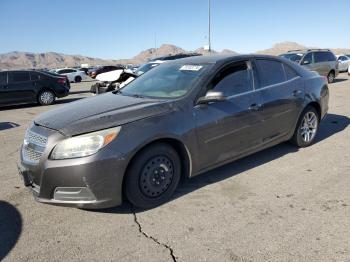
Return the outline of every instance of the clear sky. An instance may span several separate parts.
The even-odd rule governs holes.
[[[132,57],[141,51],[155,45],[155,33],[158,45],[165,43],[174,44],[188,50],[193,50],[206,44],[207,40],[207,16],[208,0],[74,0],[0,0],[0,22],[1,26],[0,41],[0,53],[15,51],[41,52],[52,51],[70,54],[80,54],[94,57],[118,59]],[[350,0],[244,0],[211,0],[212,12],[212,48],[216,50],[227,48],[242,53],[252,52],[268,48],[277,42],[288,41],[294,41],[309,46],[350,48],[350,26],[348,12],[350,8]]]

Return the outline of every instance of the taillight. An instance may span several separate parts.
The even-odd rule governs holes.
[[[66,84],[66,78],[58,78],[58,83],[61,84]]]

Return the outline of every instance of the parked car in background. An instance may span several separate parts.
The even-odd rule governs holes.
[[[87,76],[85,72],[78,69],[70,68],[63,68],[61,69],[56,69],[55,72],[60,75],[64,75],[68,77],[69,82],[74,82],[78,83],[82,81],[87,79]]]
[[[309,70],[318,72],[321,75],[327,77],[329,83],[333,83],[335,79],[339,73],[339,64],[335,55],[328,49],[310,49],[306,50],[292,50],[287,53],[279,55],[301,65]]]
[[[348,71],[350,64],[350,56],[342,55],[338,55],[337,57],[339,64],[339,72],[348,72]]]
[[[26,70],[21,71],[6,71],[0,72],[0,105],[5,105],[37,102],[41,105],[49,105],[55,102],[55,98],[60,98],[68,95],[70,87],[69,82],[66,76],[63,76],[52,73],[42,71]]]
[[[116,66],[103,66],[95,68],[91,70],[89,70],[89,76],[94,79],[95,79],[98,74],[105,73],[111,71],[117,70],[124,69],[124,67],[120,65]]]
[[[167,61],[159,60],[154,60],[156,61],[152,61],[141,66],[135,71],[135,74],[138,75],[138,76],[143,74],[156,67],[161,64],[166,62]]]
[[[149,60],[150,62],[153,61],[160,60],[165,61],[169,61],[184,58],[198,56],[202,56],[202,54],[196,53],[178,53],[180,54],[169,55],[156,57]]]
[[[116,70],[100,74],[96,77],[97,82],[92,85],[90,91],[91,92],[95,94],[99,94],[112,91],[117,90],[123,87],[127,84],[134,80],[134,79],[138,76],[133,73],[128,70],[129,69],[126,69],[122,70]]]
[[[137,75],[141,75],[156,67],[161,64],[171,61],[183,58],[193,57],[198,56],[202,56],[201,54],[195,53],[179,53],[181,54],[163,56],[151,59],[150,60],[149,62],[137,68],[134,73]]]
[[[21,150],[21,163],[18,170],[23,177],[25,185],[31,189],[37,201],[50,204],[87,208],[103,208],[120,205],[124,196],[136,207],[151,208],[166,202],[176,190],[181,177],[193,177],[214,168],[285,141],[290,141],[298,147],[308,147],[315,141],[321,121],[327,113],[329,96],[327,81],[321,76],[285,59],[277,57],[258,55],[241,55],[237,56],[207,56],[186,58],[165,63],[140,76],[120,90],[62,106],[38,116],[27,130]]]

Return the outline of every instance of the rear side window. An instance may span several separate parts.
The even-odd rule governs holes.
[[[5,72],[0,72],[0,84],[7,84],[7,73]]]
[[[64,70],[59,70],[58,73],[59,74],[71,73],[75,71],[71,69],[62,69]]]
[[[282,63],[278,61],[269,60],[265,60],[257,59],[256,62],[260,80],[260,88],[280,83],[287,81],[286,80],[284,69]]]
[[[29,72],[11,72],[13,73],[9,75],[12,75],[12,79],[11,77],[9,78],[13,81],[11,82],[21,82],[30,81],[30,76]]]
[[[328,61],[328,57],[326,52],[316,52],[315,51],[314,56],[315,63],[319,63]]]
[[[249,72],[248,67],[246,62],[241,62],[225,68],[218,73],[213,80],[212,85],[214,87],[214,91],[222,92],[226,96],[232,96],[244,93],[250,91],[252,91],[252,87],[250,81]]]
[[[327,61],[336,61],[337,60],[335,55],[331,52],[327,52],[326,51]]]
[[[289,66],[285,64],[283,64],[283,65],[285,72],[287,80],[289,80],[293,79],[297,77],[299,77],[299,76],[295,71],[294,69],[293,69]]]

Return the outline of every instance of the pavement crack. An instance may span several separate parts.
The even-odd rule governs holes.
[[[157,245],[162,246],[168,250],[169,250],[171,257],[174,262],[177,262],[176,257],[175,257],[173,248],[172,248],[168,245],[164,243],[162,243],[157,239],[154,237],[150,235],[145,232],[144,231],[141,224],[138,220],[134,207],[133,205],[132,208],[132,213],[134,218],[134,222],[137,224],[139,232],[140,233],[145,237],[151,240],[157,244]]]

